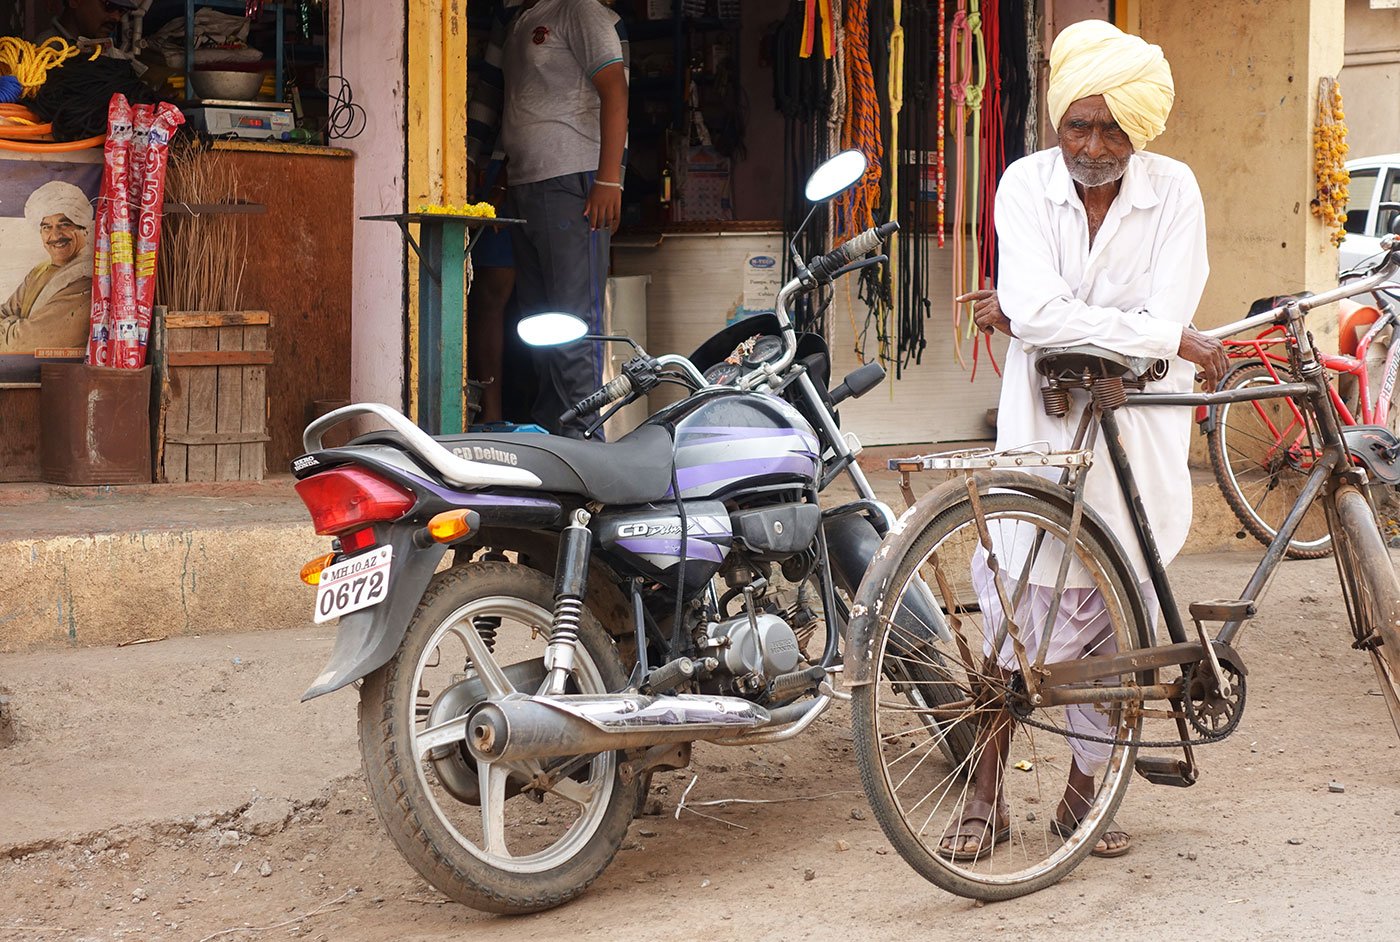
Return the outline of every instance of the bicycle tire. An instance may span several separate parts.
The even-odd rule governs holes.
[[[1209,456],[1215,480],[1228,506],[1248,533],[1265,546],[1271,543],[1294,501],[1287,498],[1296,495],[1308,475],[1286,458],[1274,457],[1272,468],[1264,463],[1257,452],[1276,448],[1279,438],[1264,427],[1261,417],[1269,412],[1288,408],[1286,399],[1277,399],[1219,405],[1213,426],[1207,435]],[[1332,540],[1322,510],[1314,507],[1304,519],[1297,533],[1320,535],[1290,540],[1285,556],[1295,559],[1324,558],[1332,553]],[[1277,382],[1265,364],[1253,360],[1232,368],[1221,382],[1221,391]],[[1270,500],[1279,488],[1284,499]],[[1253,496],[1262,484],[1263,493]],[[1285,424],[1286,434],[1292,430]]]
[[[1338,569],[1344,590],[1349,596],[1351,616],[1359,638],[1371,640],[1367,645],[1381,690],[1396,730],[1400,735],[1400,582],[1388,551],[1377,529],[1373,507],[1365,496],[1352,485],[1339,488],[1333,500]]]
[[[918,819],[933,792],[908,807],[898,791],[913,773],[912,769],[895,785],[886,757],[905,747],[897,731],[885,731],[878,679],[855,689],[851,704],[855,748],[863,786],[876,818],[896,851],[924,878],[954,895],[987,901],[1011,899],[1046,888],[1062,879],[1084,860],[1109,827],[1131,780],[1137,744],[1113,746],[1102,783],[1074,831],[1058,847],[1043,843],[1047,857],[1013,873],[976,873],[932,846],[924,833],[944,799],[931,802],[924,826],[911,825],[910,815]],[[922,527],[910,527],[886,543],[890,558],[897,560],[892,579],[866,578],[855,605],[886,614],[873,636],[872,678],[879,678],[895,620],[893,613],[907,581],[925,565],[932,551],[947,553],[945,541],[973,518],[972,501],[966,497],[952,502]],[[1096,583],[1109,589],[1120,603],[1117,633],[1120,651],[1148,646],[1148,629],[1139,615],[1141,604],[1132,570],[1115,543],[1112,548],[1087,527],[1080,530],[1078,556],[1096,561],[1102,576]],[[1025,493],[997,492],[980,498],[987,518],[1003,515],[1044,521],[1063,534],[1069,533],[1070,515],[1064,508]],[[1036,796],[1020,807],[1005,793],[1012,789],[1009,756],[999,773],[1007,776],[998,784],[1009,810],[1008,829],[1013,835],[1004,854],[1028,858],[1038,838],[1026,823],[1018,836],[1011,821],[1030,809],[1024,820],[1047,832],[1055,805]],[[1142,719],[1119,715],[1120,737],[1132,741],[1139,737]],[[1058,756],[1037,753],[1034,775],[1021,780],[1040,782],[1039,765],[1052,770]],[[972,778],[953,769],[942,777],[948,789],[960,787],[953,782]],[[1035,737],[1045,732],[1028,727],[1021,738],[1036,754]],[[1014,727],[1010,737],[1013,747],[1020,722],[1012,712],[1001,713]],[[988,711],[972,693],[968,709],[976,714]],[[1064,729],[1048,739],[1063,746]],[[987,856],[994,867],[997,838]],[[891,697],[883,709],[898,710]],[[1031,713],[1053,715],[1036,707]],[[943,836],[933,836],[932,844],[940,843]],[[935,776],[942,770],[932,769],[925,774]],[[967,614],[960,602],[954,610]]]

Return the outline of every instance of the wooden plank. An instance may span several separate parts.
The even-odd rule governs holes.
[[[220,436],[241,434],[242,430],[242,366],[243,360],[237,360],[235,365],[219,366],[217,370],[215,431]],[[224,444],[215,439],[215,473],[218,480],[238,480],[242,449],[240,443]],[[243,356],[244,327],[224,327],[217,330],[219,353]]]
[[[166,334],[166,366],[164,370],[170,399],[165,408],[163,427],[166,438],[187,433],[190,407],[188,381],[190,370],[175,370],[169,367],[168,358],[172,352],[188,350],[193,336],[191,331],[177,329]],[[188,447],[182,444],[166,445],[157,478],[163,482],[178,483],[188,480]]]
[[[40,432],[40,390],[36,384],[7,384],[7,388],[0,389],[0,482],[38,481],[40,476],[39,446]]]
[[[217,400],[217,370],[172,366],[174,370],[184,378],[188,392],[189,410],[188,432],[198,434],[216,432]],[[187,465],[187,481],[216,481],[215,446],[186,446],[188,450]],[[217,350],[218,330],[214,328],[193,328],[173,332],[188,335],[188,350],[195,351]],[[177,353],[172,350],[172,359]]]
[[[273,362],[273,351],[247,351],[238,349],[180,352],[171,352],[169,362],[170,367],[217,367],[221,368],[261,365],[265,366]],[[225,331],[237,331],[241,332],[242,328],[230,327],[221,328],[203,328],[221,333]]]
[[[151,424],[152,465],[154,480],[160,481],[165,441],[164,421],[169,397],[166,329],[164,325],[165,308],[157,305],[153,311],[147,351],[147,362],[152,368],[150,418]]]
[[[168,438],[166,442],[189,445],[240,445],[248,443],[265,443],[269,439],[265,433],[238,431],[236,432],[218,432],[200,435],[188,434],[178,435],[173,438]]]
[[[199,327],[218,327],[260,325],[270,324],[270,312],[266,311],[249,310],[245,311],[191,312],[178,312],[170,313],[165,316],[165,325],[167,329],[173,329]]]
[[[243,368],[242,403],[242,426],[244,435],[261,435],[260,440],[242,445],[239,476],[244,480],[261,480],[264,476],[267,460],[267,445],[263,443],[271,439],[267,434],[268,404],[266,391],[267,369],[261,366],[248,366]],[[269,327],[249,326],[244,329],[244,347],[249,350],[266,349]]]

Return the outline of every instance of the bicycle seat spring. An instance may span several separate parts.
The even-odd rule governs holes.
[[[1124,381],[1121,376],[1110,377],[1100,376],[1092,379],[1091,384],[1091,394],[1095,403],[1100,410],[1107,411],[1116,409],[1126,404],[1127,396]]]
[[[1059,385],[1053,378],[1049,385],[1041,389],[1042,405],[1047,416],[1059,418],[1068,414],[1070,402],[1070,395],[1069,390]]]

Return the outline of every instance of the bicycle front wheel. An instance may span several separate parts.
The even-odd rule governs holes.
[[[879,616],[873,635],[870,683],[855,689],[852,702],[855,746],[864,789],[885,834],[902,857],[925,878],[953,894],[990,901],[1017,897],[1056,883],[1083,860],[1106,831],[1130,781],[1141,726],[1140,697],[1056,707],[1031,704],[1016,640],[1032,668],[1040,658],[1041,638],[1047,646],[1043,664],[1136,649],[1148,644],[1141,600],[1127,564],[1084,527],[1070,547],[1070,515],[1060,507],[1025,494],[1001,492],[982,495],[980,515],[968,496],[954,502],[921,527],[910,526],[890,545],[891,574],[870,573],[856,603]],[[937,707],[911,702],[891,679],[890,662],[938,664],[941,695]],[[916,637],[901,606],[910,582],[921,577],[939,599],[948,632],[929,625]],[[949,730],[976,730],[972,751],[952,758],[942,746]],[[1075,795],[1075,809],[1063,805],[1072,763],[1089,780]],[[1067,587],[1056,593],[1060,560],[1070,552]],[[1141,674],[1095,680],[1097,684],[1120,688]]]
[[[1304,415],[1289,398],[1227,403],[1219,407],[1214,427],[1208,434],[1208,448],[1215,477],[1224,498],[1245,529],[1265,546],[1271,543],[1305,483],[1316,457]],[[1289,558],[1322,558],[1332,551],[1332,541],[1323,510],[1315,506],[1308,511],[1285,551]],[[1221,384],[1222,391],[1274,385],[1277,381],[1264,363],[1250,362],[1231,369]]]

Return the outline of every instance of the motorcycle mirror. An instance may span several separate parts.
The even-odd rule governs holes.
[[[818,203],[826,201],[848,189],[861,179],[867,168],[867,160],[864,154],[857,150],[852,149],[838,153],[817,167],[808,178],[805,189],[805,197],[809,202]]]
[[[580,340],[588,334],[589,327],[585,321],[574,315],[562,312],[544,312],[523,318],[517,325],[517,334],[523,342],[531,346],[540,347],[557,346],[567,344]]]

